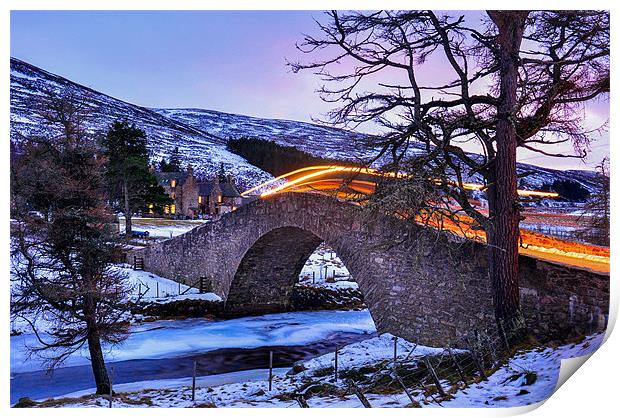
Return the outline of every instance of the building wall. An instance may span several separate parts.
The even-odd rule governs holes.
[[[181,207],[181,211],[182,215],[189,217],[195,217],[198,213],[198,209],[199,205],[198,201],[199,191],[197,182],[193,174],[188,176],[185,182],[182,187],[182,194],[178,199]]]

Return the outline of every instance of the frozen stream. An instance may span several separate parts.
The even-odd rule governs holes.
[[[194,359],[198,362],[198,375],[208,375],[256,369],[263,369],[268,365],[268,350],[274,350],[274,367],[288,367],[298,360],[317,356],[333,350],[336,346],[340,346],[368,338],[376,332],[372,319],[367,310],[359,311],[338,311],[296,312],[214,321],[202,319],[192,319],[176,321],[159,321],[133,326],[131,336],[120,346],[106,349],[106,359],[109,367],[114,367],[114,383],[127,383],[148,380],[181,378],[191,376]],[[27,347],[36,345],[36,340],[32,334],[11,337],[11,404],[26,395],[34,400],[95,387],[86,350],[72,356],[51,375],[45,373],[42,358],[27,358]]]

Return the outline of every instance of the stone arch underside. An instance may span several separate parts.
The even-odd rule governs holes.
[[[306,261],[323,240],[309,232],[296,227],[289,227],[276,228],[260,237],[245,254],[240,262],[232,282],[226,299],[225,312],[227,316],[239,316],[287,311],[289,307],[292,290]]]
[[[178,237],[151,246],[134,254],[144,257],[145,269],[165,277],[192,284],[198,277],[208,277],[212,282],[214,291],[225,299],[227,312],[232,315],[257,314],[285,310],[293,286],[304,263],[321,241],[325,241],[339,256],[356,280],[379,332],[389,332],[428,346],[459,342],[474,329],[491,329],[495,326],[485,250],[481,245],[469,242],[457,244],[444,234],[416,226],[389,216],[379,216],[369,220],[360,208],[326,196],[292,193],[259,200],[221,217],[219,221],[206,224]],[[575,273],[566,269],[550,268],[535,261],[536,268],[525,270],[521,280],[527,286],[535,321],[549,323],[545,314],[559,324],[568,308],[568,296],[575,293],[576,286],[571,280]],[[586,314],[596,305],[605,306],[604,298],[608,293],[608,277],[596,278],[604,290],[596,301],[587,300],[588,290],[578,291]],[[551,293],[559,308],[543,305]]]

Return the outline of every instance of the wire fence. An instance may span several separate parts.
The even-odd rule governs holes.
[[[372,395],[376,395],[393,398],[394,403],[403,404],[403,395],[410,401],[404,406],[419,407],[422,403],[429,404],[433,403],[440,406],[452,398],[454,393],[472,384],[487,380],[498,369],[507,363],[517,350],[514,341],[523,341],[515,332],[508,334],[505,329],[519,329],[512,326],[506,327],[502,324],[499,330],[473,330],[465,337],[431,353],[422,354],[418,344],[410,345],[397,337],[393,337],[393,354],[389,359],[382,355],[376,356],[372,353],[364,353],[363,362],[354,362],[355,366],[340,367],[339,362],[340,350],[336,350],[330,367],[320,369],[314,368],[302,370],[292,376],[290,380],[295,382],[292,392],[290,384],[286,386],[285,392],[279,391],[274,381],[275,376],[273,372],[274,352],[270,351],[265,363],[268,371],[265,375],[266,390],[278,392],[275,397],[292,401],[287,407],[296,407],[307,408],[311,407],[308,401],[315,396],[335,396],[341,399],[357,399],[360,405],[366,408],[372,408]],[[191,395],[192,402],[207,402],[217,406],[210,395],[207,399],[199,399],[197,395],[196,375],[197,365],[195,360],[193,368]]]
[[[392,359],[380,359],[374,364],[366,362],[360,366],[338,369],[338,356],[335,352],[332,374],[319,377],[308,374],[304,375],[294,396],[300,407],[309,408],[308,400],[314,395],[320,392],[345,397],[354,395],[363,407],[370,408],[372,404],[367,395],[371,394],[394,397],[394,403],[401,403],[398,398],[404,395],[410,400],[407,406],[418,407],[422,402],[440,405],[451,398],[455,392],[477,382],[487,380],[489,376],[508,361],[516,350],[510,341],[515,341],[519,337],[515,333],[508,335],[505,330],[519,328],[501,325],[499,334],[496,330],[473,331],[463,339],[450,344],[438,353],[422,355],[416,354],[417,344],[407,351],[398,351],[398,337],[394,337],[394,354]]]

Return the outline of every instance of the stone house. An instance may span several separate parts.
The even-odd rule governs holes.
[[[235,185],[232,176],[225,176],[216,175],[213,180],[199,183],[198,203],[200,213],[207,215],[217,215],[230,212],[235,210],[243,204],[244,200]]]
[[[155,172],[154,174],[160,184],[168,195],[174,200],[174,204],[168,205],[164,208],[164,213],[168,216],[179,218],[194,218],[198,216],[199,212],[199,188],[197,179],[195,178],[192,166],[188,165],[187,170],[180,172]]]

